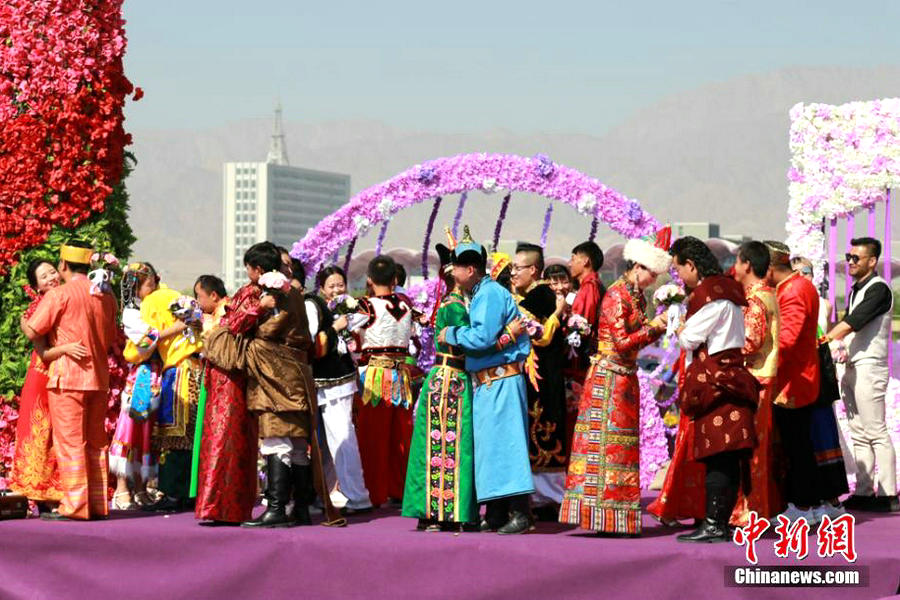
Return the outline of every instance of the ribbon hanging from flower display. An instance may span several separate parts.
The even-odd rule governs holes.
[[[553,202],[549,202],[545,213],[542,231],[540,241],[540,247],[546,249],[547,241],[548,236],[552,218],[553,208]]]
[[[595,215],[592,220],[588,239],[592,242],[595,241],[596,235],[597,235],[599,222],[597,216]]]
[[[464,191],[460,196],[457,207],[452,227],[452,233],[455,238],[458,235],[459,227],[462,217],[465,205],[468,197],[468,193]]]
[[[849,252],[852,246],[851,241],[855,236],[855,216],[852,211],[848,216],[846,225],[845,238],[846,252]],[[849,269],[849,261],[845,261],[844,276],[845,274],[845,298],[849,298],[850,289],[852,285],[852,281]],[[837,313],[837,307],[834,307],[832,312]]]
[[[427,224],[423,243],[422,258],[422,275],[424,279],[428,279],[428,267],[430,240],[434,225],[443,199],[440,196],[435,199],[432,211]]]
[[[496,223],[492,240],[492,251],[496,252],[499,242],[503,223],[505,219],[508,208],[511,198],[511,193],[508,193],[503,199],[497,221]]]
[[[886,191],[884,207],[884,238],[883,242],[884,278],[891,289],[894,289],[892,285],[892,263],[891,240],[892,220],[891,209],[892,191],[889,187]],[[891,335],[888,345],[888,375],[889,379],[893,377],[893,364],[894,346]]]
[[[346,276],[349,277],[350,266],[354,249],[358,238],[354,237],[349,244],[346,252],[343,269]]]
[[[873,204],[868,207],[868,218],[867,235],[870,237],[875,237],[876,233],[876,214],[875,205]]]

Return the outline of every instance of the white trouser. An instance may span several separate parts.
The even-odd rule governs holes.
[[[885,399],[888,381],[888,366],[884,363],[865,363],[853,365],[848,363],[841,385],[853,446],[853,451],[857,466],[855,495],[893,495],[897,493],[896,482],[896,456],[886,424]],[[877,481],[874,475],[876,463],[878,467]]]
[[[566,473],[563,471],[550,471],[533,473],[533,479],[535,491],[531,496],[531,502],[533,506],[537,507],[550,504],[561,504],[563,499],[565,488],[565,479]]]
[[[346,507],[354,509],[368,508],[372,506],[364,480],[358,443],[352,419],[353,394],[329,399],[325,399],[321,389],[319,403],[329,452],[333,461],[341,492],[347,499]]]
[[[290,467],[291,464],[303,466],[309,465],[308,446],[307,439],[302,437],[268,437],[262,439],[260,453],[264,456],[277,455],[282,462]]]

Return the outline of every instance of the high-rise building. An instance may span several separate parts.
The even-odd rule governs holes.
[[[223,274],[229,294],[248,281],[242,255],[254,243],[265,240],[289,248],[321,220],[347,202],[350,195],[350,176],[298,167],[289,166],[280,105],[275,110],[275,125],[266,162],[229,162],[224,164]]]

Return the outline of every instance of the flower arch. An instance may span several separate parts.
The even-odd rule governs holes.
[[[507,195],[495,233],[497,238],[509,197],[512,192],[529,192],[571,206],[581,214],[595,221],[603,221],[613,230],[627,237],[634,237],[655,232],[660,223],[643,210],[638,203],[597,180],[574,169],[553,163],[546,155],[526,156],[477,153],[436,159],[410,168],[384,182],[363,190],[337,211],[324,219],[293,246],[291,254],[302,261],[309,272],[315,272],[344,246],[350,244],[374,227],[387,223],[397,213],[416,204],[433,199],[438,206],[441,198],[461,193],[460,205],[464,205],[467,192],[477,190],[489,193],[505,191]],[[426,246],[430,236],[436,210],[426,231]],[[549,226],[549,213],[544,223]]]
[[[381,226],[375,252],[380,251],[388,223],[399,211],[432,199],[434,206],[425,233],[423,259],[424,282],[408,289],[409,296],[418,309],[429,315],[434,305],[437,279],[427,277],[427,258],[433,226],[443,198],[455,194],[461,194],[453,223],[454,231],[460,223],[468,192],[478,190],[487,193],[501,192],[505,194],[493,236],[494,245],[499,240],[501,227],[513,192],[534,193],[550,200],[545,216],[541,238],[542,246],[547,242],[554,201],[567,204],[592,221],[591,238],[595,234],[598,222],[603,221],[613,230],[629,238],[653,233],[659,229],[659,222],[643,210],[638,203],[597,180],[574,169],[553,163],[545,154],[528,157],[506,154],[488,154],[478,153],[436,159],[412,167],[384,182],[363,190],[341,208],[324,219],[292,247],[291,255],[304,263],[308,273],[314,273],[326,263],[333,260],[344,246],[348,246],[345,264],[349,262],[356,240],[377,226]],[[657,471],[669,458],[666,431],[654,396],[661,383],[663,365],[652,373],[640,372],[641,402],[641,485],[648,487]],[[434,355],[424,350],[419,357],[420,366],[427,367]],[[421,338],[423,349],[431,348],[431,332],[426,329]]]
[[[790,112],[791,125],[790,132],[791,166],[788,172],[790,198],[787,223],[788,243],[794,254],[808,257],[815,266],[815,281],[820,284],[823,279],[826,260],[826,235],[824,223],[831,223],[832,251],[836,246],[834,239],[836,219],[852,219],[855,212],[864,209],[869,210],[869,231],[874,236],[874,206],[881,201],[885,204],[886,222],[890,221],[890,190],[900,188],[900,97],[866,102],[852,102],[838,106],[816,103],[795,105]],[[829,278],[833,290],[835,256],[831,256]],[[890,264],[890,238],[884,240],[887,252],[885,263]]]

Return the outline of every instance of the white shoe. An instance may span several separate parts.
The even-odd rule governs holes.
[[[812,509],[818,523],[822,521],[822,517],[827,515],[832,520],[833,520],[847,513],[846,509],[840,504],[836,506],[833,505],[829,502],[824,502],[819,506]]]
[[[781,515],[788,519],[792,523],[801,517],[805,518],[808,524],[812,527],[818,525],[819,520],[813,509],[803,510],[799,509],[792,503],[788,503],[788,507]]]

